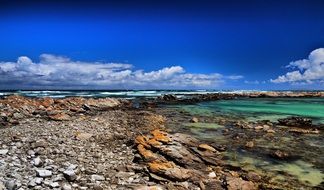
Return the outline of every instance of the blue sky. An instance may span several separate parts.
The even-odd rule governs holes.
[[[135,1],[102,2],[98,1],[54,1],[1,1],[0,16],[0,89],[106,89],[129,88],[141,89],[156,88],[187,89],[324,89],[324,49],[324,5],[324,1],[264,1],[234,1]]]

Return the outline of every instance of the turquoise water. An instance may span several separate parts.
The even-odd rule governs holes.
[[[225,161],[230,165],[241,167],[243,170],[255,172],[270,179],[271,184],[278,185],[279,189],[286,189],[287,186],[293,189],[312,189],[314,186],[320,189],[324,188],[324,168],[323,161],[324,149],[323,143],[324,137],[322,133],[314,135],[306,134],[300,134],[296,135],[285,130],[281,127],[273,127],[275,134],[269,134],[249,129],[242,129],[223,122],[224,125],[217,123],[219,119],[227,121],[248,121],[269,120],[274,122],[281,118],[285,118],[289,116],[300,116],[310,118],[317,124],[324,124],[324,98],[243,98],[245,99],[223,100],[199,103],[192,105],[186,105],[166,106],[179,113],[179,123],[175,123],[173,127],[176,130],[182,130],[186,131],[199,139],[227,147],[227,150],[223,153]],[[275,150],[285,151],[296,158],[288,161],[273,159],[268,155]],[[254,142],[254,148],[246,148],[245,145],[249,140]],[[199,123],[190,123],[190,118],[194,116],[199,119]],[[239,138],[234,138],[237,136],[242,136]]]
[[[218,115],[226,115],[239,118],[246,119],[251,121],[260,120],[266,120],[275,121],[280,118],[284,118],[290,116],[299,116],[311,118],[316,123],[324,123],[324,98],[259,98],[257,99],[247,99],[227,100],[223,100],[211,102],[205,102],[194,105],[186,105],[180,106],[181,109],[192,114],[207,116]]]

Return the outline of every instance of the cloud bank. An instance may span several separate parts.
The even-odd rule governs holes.
[[[286,66],[286,68],[293,69],[293,71],[288,72],[284,75],[280,76],[279,77],[275,79],[271,79],[270,81],[274,83],[286,83],[286,82],[294,84],[310,84],[315,83],[320,84],[324,84],[324,48],[320,48],[311,52],[308,58],[309,59],[304,59],[295,61]]]
[[[0,88],[7,88],[69,88],[106,89],[145,89],[152,88],[161,89],[166,88],[173,89],[196,88],[214,88],[222,84],[227,80],[237,80],[244,77],[238,75],[224,76],[218,73],[206,74],[187,73],[181,66],[166,67],[159,70],[147,72],[143,70],[134,70],[134,66],[130,64],[118,63],[92,62],[74,61],[66,57],[49,54],[41,54],[39,63],[34,62],[29,58],[25,56],[20,56],[16,62],[0,62]]]

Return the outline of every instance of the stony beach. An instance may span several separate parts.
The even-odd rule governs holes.
[[[242,189],[246,190],[255,189],[313,189],[307,186],[296,187],[297,182],[282,184],[273,183],[268,176],[264,176],[254,172],[247,171],[239,167],[232,166],[224,162],[222,153],[227,150],[225,146],[199,140],[185,132],[177,131],[168,126],[180,119],[193,123],[210,118],[194,118],[184,115],[176,117],[166,110],[157,106],[163,104],[175,104],[243,97],[255,98],[268,96],[275,97],[324,97],[324,92],[302,92],[293,94],[278,92],[272,93],[222,94],[196,95],[180,99],[172,95],[167,95],[151,100],[141,100],[139,106],[134,107],[132,101],[122,99],[102,98],[98,99],[88,98],[66,98],[62,99],[42,98],[28,98],[20,96],[10,96],[0,99],[0,129],[1,133],[0,150],[0,190],[53,189],[67,190],[72,189],[134,189],[143,190],[174,189],[227,189],[231,190]],[[322,134],[322,126],[315,125],[305,118],[288,118],[277,123],[246,123],[238,121],[217,120],[216,123],[224,123],[231,122],[233,127],[244,131],[245,135],[262,135],[270,139],[279,134],[287,133],[302,134]],[[240,144],[250,150],[255,146],[255,142],[240,133],[230,130],[225,132],[233,136],[239,135]],[[291,155],[281,150],[272,150],[269,154],[276,159],[290,159]],[[280,124],[289,127],[280,131],[273,126]],[[319,189],[324,188],[322,184],[312,188]]]

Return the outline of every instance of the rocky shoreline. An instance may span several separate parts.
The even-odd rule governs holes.
[[[65,190],[74,189],[136,189],[140,190],[155,189],[225,189],[233,190],[240,189],[279,189],[283,188],[270,183],[267,177],[225,164],[221,153],[227,148],[200,141],[191,136],[181,133],[174,133],[171,129],[165,128],[169,118],[166,114],[147,108],[160,103],[184,103],[243,97],[263,97],[267,96],[284,97],[324,97],[324,93],[307,92],[290,95],[280,93],[272,94],[257,93],[243,94],[219,94],[199,95],[180,99],[169,94],[153,100],[142,100],[141,105],[142,109],[135,108],[129,100],[106,98],[101,99],[71,98],[60,99],[44,98],[27,98],[19,96],[11,96],[0,99],[0,130],[2,134],[0,144],[0,190],[53,189],[61,189]],[[308,120],[297,118],[289,118],[278,123],[288,126],[293,125],[292,132],[299,133],[321,133],[321,127],[312,125]],[[256,131],[263,131],[268,134],[276,133],[270,125],[266,130],[265,125],[255,125],[237,122],[232,125],[244,129],[252,129]],[[280,159],[288,157],[284,152],[273,151],[273,156]],[[250,148],[254,147],[253,142],[245,145]],[[197,119],[191,118],[193,123]],[[255,129],[259,126],[263,129]]]
[[[166,94],[153,99],[142,98],[139,102],[140,106],[146,108],[155,107],[162,104],[191,104],[201,102],[209,101],[224,100],[240,98],[312,98],[310,97],[323,98],[324,96],[324,91],[306,92],[296,92],[276,91],[271,91],[267,92],[253,92],[231,93],[218,93],[198,94],[194,94],[177,97],[177,95],[171,94]]]

